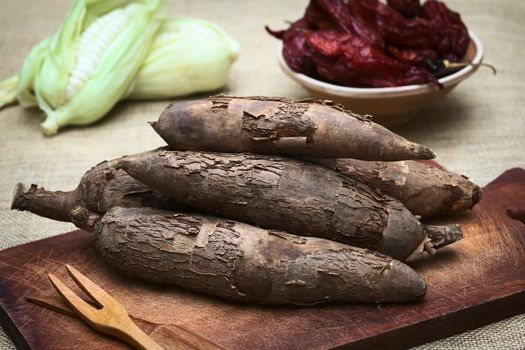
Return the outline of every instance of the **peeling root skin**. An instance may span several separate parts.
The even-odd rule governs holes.
[[[131,176],[162,193],[168,194],[178,201],[205,212],[230,218],[269,229],[276,229],[303,236],[317,237],[365,248],[373,249],[399,260],[404,260],[425,240],[426,234],[420,222],[397,200],[374,192],[359,179],[343,176],[324,167],[287,158],[259,154],[239,153],[186,152],[159,150],[122,158],[121,167]]]
[[[71,209],[68,215],[72,223],[78,227],[87,231],[92,231],[94,226],[100,221],[101,215],[90,211],[82,206],[78,205]]]
[[[326,168],[312,164],[306,164],[295,160],[279,157],[256,154],[162,151],[123,158],[122,167],[127,173],[141,182],[161,192],[172,196],[175,200],[206,212],[271,229],[283,230],[292,233],[307,236],[314,236],[373,249],[381,243],[388,218],[383,198],[372,191],[360,181],[351,181]]]
[[[345,176],[359,178],[372,188],[401,201],[413,214],[428,217],[439,215],[445,215],[453,212],[462,211],[470,209],[480,201],[481,195],[481,188],[470,181],[464,176],[418,161],[380,162],[370,162],[351,159],[325,159],[307,158],[308,161],[320,164],[337,171]]]
[[[218,95],[204,100],[174,103],[169,105],[160,116],[157,122],[150,123],[156,132],[169,144],[171,149],[184,151],[239,152],[246,152],[292,156],[331,157],[346,157],[367,160],[380,160],[391,161],[409,159],[431,159],[436,155],[426,146],[411,142],[362,116],[356,114],[330,101],[309,99],[295,100],[279,97],[263,97],[259,96],[245,97]]]
[[[430,241],[424,243],[424,250],[431,255],[435,254],[436,250],[442,248],[460,240],[463,238],[463,232],[460,225],[434,226],[432,225],[425,225],[425,231]]]
[[[197,214],[183,214],[148,208],[122,208],[114,207],[94,224],[93,233],[95,246],[106,262],[123,273],[152,282],[175,285],[195,291],[217,296],[231,300],[269,304],[315,304],[330,301],[369,302],[390,302],[403,303],[421,299],[426,293],[426,282],[407,265],[375,252],[323,239],[301,237],[282,232],[271,231],[235,221]]]

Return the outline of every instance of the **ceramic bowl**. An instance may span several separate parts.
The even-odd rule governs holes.
[[[466,55],[462,61],[474,64],[465,67],[454,73],[441,78],[438,81],[443,84],[444,89],[438,89],[428,84],[409,85],[396,87],[376,88],[360,88],[341,86],[328,83],[292,71],[285,61],[282,52],[282,42],[279,47],[277,56],[280,67],[286,75],[301,85],[315,98],[332,100],[343,105],[354,112],[362,114],[368,114],[373,116],[373,120],[388,127],[395,127],[406,123],[415,117],[418,110],[422,107],[439,101],[449,93],[462,81],[474,73],[482,61],[484,52],[483,47],[478,37],[474,33],[469,32],[471,39]]]

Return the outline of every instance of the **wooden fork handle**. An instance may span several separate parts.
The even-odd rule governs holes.
[[[126,324],[122,324],[119,328],[120,328],[121,334],[112,334],[115,336],[126,342],[134,347],[134,348],[144,350],[163,350],[163,348],[150,337],[139,328],[130,318]]]

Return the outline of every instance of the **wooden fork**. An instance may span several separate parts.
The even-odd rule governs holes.
[[[77,313],[81,319],[91,327],[100,332],[120,339],[138,349],[151,350],[159,350],[164,349],[159,345],[138,327],[130,318],[125,308],[121,304],[93,282],[69,265],[65,265],[69,274],[78,286],[94,301],[102,308],[99,309],[95,308],[84,301],[52,274],[47,275],[54,287],[71,309]]]

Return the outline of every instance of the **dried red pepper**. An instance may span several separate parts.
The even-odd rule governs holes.
[[[305,31],[304,35],[311,50],[311,56],[316,68],[317,75],[329,81],[345,85],[350,85],[359,87],[374,86],[392,87],[392,86],[427,83],[439,85],[435,77],[423,68],[404,64],[387,56],[380,50],[355,35],[332,31]]]
[[[394,9],[378,0],[360,0],[352,2],[359,6],[362,17],[369,26],[376,29],[388,44],[413,49],[430,49],[435,50],[440,58],[458,61],[463,57],[467,49],[469,40],[468,32],[457,13],[450,11],[443,3],[433,0],[429,0],[422,6],[421,13],[422,17],[406,18]]]
[[[388,46],[387,51],[389,55],[400,62],[411,65],[426,67],[428,66],[428,62],[431,61],[432,62],[437,60],[437,54],[434,50],[428,49],[405,49],[394,46]]]
[[[273,31],[266,26],[266,30],[273,36],[282,40],[283,42],[283,56],[289,67],[293,70],[311,76],[315,73],[315,68],[311,59],[310,50],[306,45],[306,41],[304,37],[304,30],[308,30],[308,25],[306,19],[302,18],[291,25],[287,30],[279,31]]]
[[[456,12],[450,10],[444,3],[434,0],[428,0],[423,5],[421,11],[421,16],[426,19],[433,22],[437,26],[443,28],[440,32],[436,33],[437,49],[440,58],[450,60],[448,61],[457,62],[461,60],[467,51],[470,40],[468,30],[462,21],[460,15]]]
[[[380,48],[384,48],[385,44],[383,38],[373,29],[358,16],[356,16],[349,10],[352,5],[352,2],[345,3],[344,1],[336,0],[312,0],[311,4],[305,13],[305,17],[310,24],[318,24],[323,20],[333,25],[333,27],[331,28],[324,24],[322,29],[334,29],[346,33],[356,35],[367,42]],[[320,11],[316,14],[312,13],[315,10]]]
[[[286,61],[293,70],[320,79],[345,85],[374,87],[395,86],[419,83],[431,83],[438,86],[436,77],[443,73],[443,60],[458,62],[465,54],[470,40],[468,32],[459,15],[451,10],[442,2],[435,0],[428,0],[422,6],[418,0],[387,0],[387,5],[377,0],[311,0],[303,17],[294,23],[285,31],[272,31],[267,28],[269,33],[283,40],[283,54]]]
[[[387,5],[393,8],[407,18],[413,18],[419,15],[421,9],[421,5],[419,0],[387,0]]]

